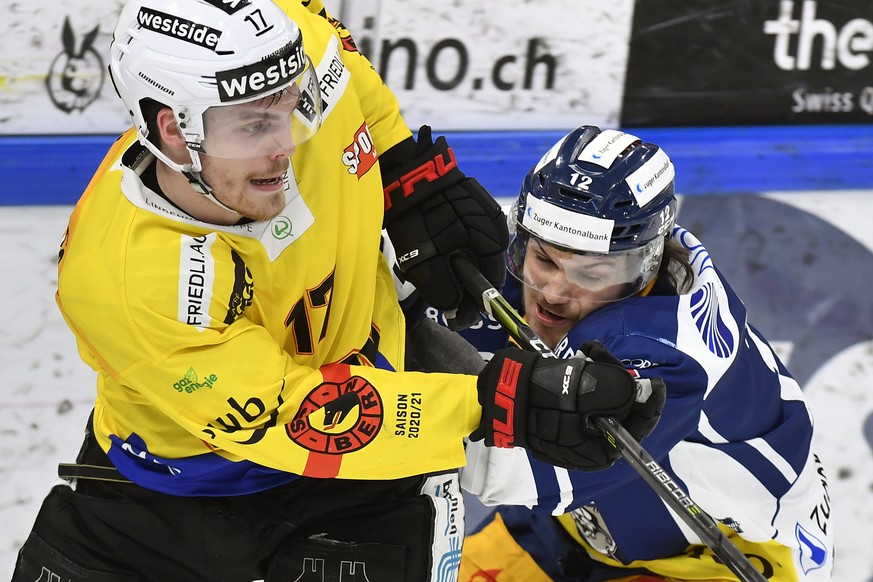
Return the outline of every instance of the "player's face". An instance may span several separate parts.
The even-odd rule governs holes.
[[[286,206],[285,187],[286,174],[290,164],[290,151],[272,156],[248,160],[219,159],[201,156],[204,180],[211,186],[214,196],[226,206],[244,216],[258,221],[269,220],[278,215]]]
[[[213,189],[213,195],[225,205],[243,215],[256,220],[268,220],[278,215],[285,206],[285,182],[291,156],[295,150],[295,141],[292,135],[292,117],[297,101],[294,92],[286,91],[279,95],[244,104],[211,108],[205,115],[206,138],[204,142],[205,155],[201,155],[203,180]]]
[[[626,287],[625,283],[611,284],[617,273],[623,271],[623,259],[602,255],[580,255],[556,248],[531,237],[528,242],[524,260],[523,304],[527,321],[533,330],[553,349],[575,324],[594,311],[621,297]]]

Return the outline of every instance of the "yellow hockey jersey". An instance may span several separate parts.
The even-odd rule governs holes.
[[[140,175],[154,160],[130,129],[110,151],[73,211],[61,251],[57,303],[77,339],[81,357],[98,372],[94,425],[97,440],[123,475],[142,486],[177,495],[233,495],[271,488],[302,475],[329,478],[388,479],[457,468],[465,462],[462,438],[477,428],[480,418],[475,376],[403,372],[405,325],[388,264],[380,251],[384,199],[377,155],[411,135],[400,115],[398,103],[339,22],[330,18],[319,1],[285,1],[277,2],[301,28],[307,53],[316,67],[324,104],[323,127],[294,153],[286,184],[287,207],[274,220],[225,227],[204,223],[186,214],[144,184]]]

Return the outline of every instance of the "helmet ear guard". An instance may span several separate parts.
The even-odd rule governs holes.
[[[614,301],[639,292],[655,277],[663,254],[664,242],[675,226],[677,202],[674,191],[674,167],[666,153],[654,144],[644,143],[636,136],[616,130],[601,130],[595,126],[582,126],[562,138],[544,155],[524,179],[523,186],[510,214],[511,243],[507,256],[508,271],[525,284],[536,288],[538,284],[524,269],[525,261],[534,259],[548,262],[559,268],[566,282],[574,282],[583,291],[595,291],[611,284],[616,288],[602,301]],[[535,257],[529,256],[532,240],[538,244]]]

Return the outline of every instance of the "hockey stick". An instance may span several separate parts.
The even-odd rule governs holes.
[[[739,549],[717,526],[714,520],[693,501],[649,453],[613,417],[595,417],[596,422],[607,438],[618,450],[622,456],[659,496],[742,582],[767,582],[765,578]],[[474,298],[481,298],[482,308],[508,331],[510,336],[524,348],[551,358],[557,357],[508,302],[488,281],[467,258],[460,258],[451,262],[461,281]]]

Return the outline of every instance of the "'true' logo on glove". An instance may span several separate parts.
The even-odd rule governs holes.
[[[414,193],[416,184],[421,181],[435,182],[457,167],[457,162],[452,148],[446,148],[445,152],[448,157],[448,162],[444,158],[442,152],[438,152],[434,158],[426,161],[417,167],[411,170],[384,187],[385,211],[389,210],[393,204],[391,196],[396,189],[401,188],[403,199]]]
[[[521,362],[505,359],[501,371],[494,396],[495,404],[506,412],[506,422],[501,421],[496,418],[492,419],[492,426],[494,442],[494,446],[501,448],[511,448],[515,445],[514,424],[514,412],[517,384],[522,366]]]

